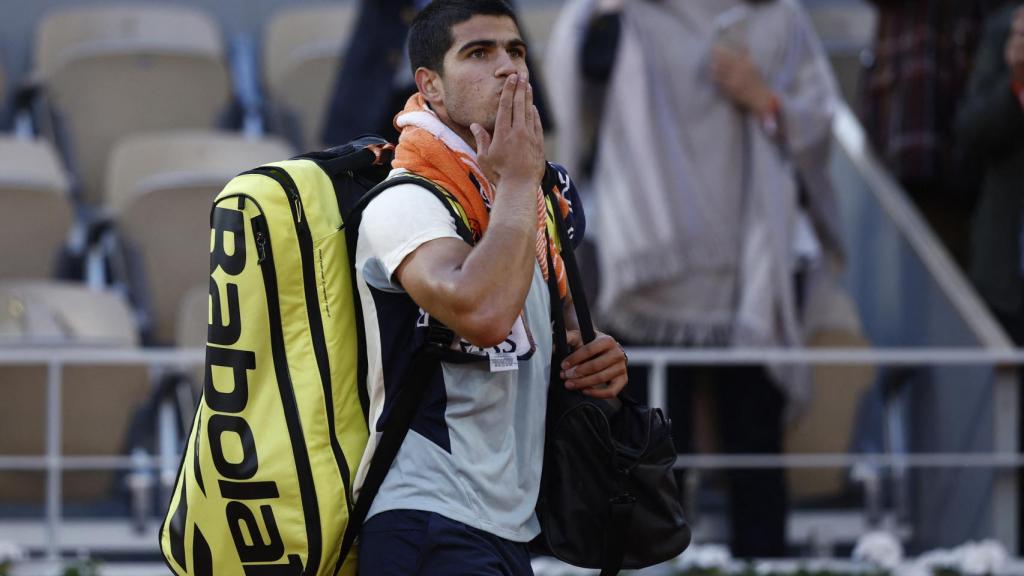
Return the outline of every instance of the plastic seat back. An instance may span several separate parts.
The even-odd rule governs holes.
[[[156,344],[174,345],[178,314],[184,294],[196,284],[207,285],[209,273],[210,211],[213,198],[230,179],[239,173],[268,162],[286,159],[293,153],[283,141],[275,139],[251,139],[224,132],[183,131],[135,135],[121,142],[112,155],[108,175],[109,205],[125,245],[141,265],[147,298],[153,315],[153,334]]]
[[[20,139],[8,136],[0,136],[0,207],[0,254],[0,279],[25,278],[43,279],[52,277],[57,254],[66,240],[73,223],[73,210],[69,195],[69,182],[64,169],[51,145],[45,141]]]
[[[94,349],[135,347],[138,342],[133,315],[124,300],[114,293],[94,291],[78,284],[43,281],[2,280],[0,284],[0,347],[42,347],[55,346]],[[108,456],[121,454],[135,410],[149,395],[148,371],[145,366],[92,365],[82,364],[63,366],[60,420],[62,455],[67,456]],[[46,452],[47,366],[0,365],[0,381],[5,401],[0,403],[0,455],[41,456]],[[93,503],[109,501],[121,487],[114,484],[116,474],[111,471],[65,471],[62,496],[67,503]],[[0,505],[42,505],[45,493],[42,472],[0,471]]]
[[[342,51],[346,48],[357,13],[353,5],[320,4],[288,8],[280,11],[272,17],[267,27],[264,43],[264,77],[269,96],[279,114],[298,125],[303,148],[310,150],[321,147],[321,135],[328,105],[337,74],[342,65]]]
[[[174,128],[207,128],[215,126],[231,97],[229,73],[225,62],[221,37],[212,19],[197,9],[178,6],[147,4],[122,4],[105,7],[77,7],[54,11],[47,15],[40,26],[36,48],[36,75],[56,113],[66,138],[73,169],[80,177],[83,198],[87,204],[97,204],[102,196],[101,186],[109,152],[118,140],[127,134]]]

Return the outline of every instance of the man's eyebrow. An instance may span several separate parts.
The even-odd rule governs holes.
[[[495,40],[478,39],[469,41],[462,46],[458,51],[460,54],[472,49],[479,48],[492,48],[497,47],[499,43]],[[522,39],[516,38],[505,42],[507,47],[511,47],[520,48],[525,50],[528,47]]]
[[[527,49],[527,45],[525,41],[519,38],[515,38],[507,42],[506,45],[509,47],[513,47],[523,49],[524,51]]]
[[[492,48],[497,46],[497,41],[493,40],[488,40],[479,39],[475,40],[472,40],[466,43],[459,49],[459,53],[465,52],[471,49],[483,47],[484,48]]]

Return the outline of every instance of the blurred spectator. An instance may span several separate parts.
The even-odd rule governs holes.
[[[978,200],[971,228],[970,275],[980,293],[1018,344],[1024,343],[1024,264],[1021,246],[1024,236],[1021,193],[1024,182],[1024,61],[1024,14],[1018,2],[993,13],[987,20],[967,93],[956,120],[956,133],[959,149],[966,165],[977,167],[982,173]]]
[[[1017,345],[1024,345],[1024,222],[1021,192],[1024,187],[1024,3],[1013,2],[987,18],[964,103],[956,119],[956,132],[959,149],[966,166],[979,168],[982,177],[978,192],[979,196],[971,224],[970,245],[970,276],[978,290]],[[1018,490],[1024,490],[1024,473],[1018,471]],[[1024,394],[1020,394],[1018,410],[1024,415]],[[1024,428],[1019,443],[1024,447]],[[1023,502],[1019,516],[1024,517]]]
[[[343,144],[361,135],[374,133],[396,143],[399,134],[391,123],[395,110],[402,110],[408,98],[416,89],[405,48],[408,31],[414,17],[431,0],[361,0],[359,15],[351,40],[344,50],[342,67],[328,105],[323,137],[324,144],[329,147]],[[542,84],[538,75],[530,80],[536,95],[535,99],[546,131],[552,128],[544,101]],[[528,66],[531,59],[528,53]]]
[[[953,168],[953,121],[968,78],[986,0],[871,0],[879,14],[875,41],[865,72],[862,117],[866,129],[881,158],[904,188],[956,261],[963,267],[966,261],[968,203],[959,188],[968,185]]]
[[[405,45],[409,27],[415,15],[430,0],[362,0],[351,40],[344,49],[343,62],[328,108],[323,137],[324,143],[328,146],[344,144],[353,138],[366,133],[376,133],[393,142],[397,140],[397,132],[392,125],[392,116],[395,110],[402,110],[406,99],[417,89],[405,61]]]
[[[796,346],[802,341],[796,284],[812,286],[831,277],[841,258],[834,196],[826,172],[833,109],[838,97],[834,79],[808,18],[796,0],[627,0],[623,2],[580,0],[569,3],[554,31],[549,51],[549,80],[559,80],[550,100],[559,126],[558,159],[572,166],[586,161],[590,133],[597,140],[590,186],[596,198],[598,254],[602,272],[600,313],[609,328],[634,345],[729,346]],[[717,420],[719,448],[726,453],[780,453],[784,414],[807,400],[809,389],[805,370],[754,366],[702,370],[678,366],[669,371],[669,398],[679,450],[693,450],[694,388],[708,381]],[[742,558],[784,555],[787,497],[782,469],[736,470],[727,475],[733,553]],[[594,83],[606,85],[599,127],[586,126]],[[803,269],[816,282],[798,283],[798,262],[817,262]],[[644,370],[631,372],[630,381],[646,382]]]

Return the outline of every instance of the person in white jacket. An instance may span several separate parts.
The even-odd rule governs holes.
[[[825,172],[833,114],[838,98],[834,78],[805,12],[795,0],[577,0],[568,4],[549,43],[547,74],[558,131],[557,155],[578,178],[591,150],[592,172],[583,186],[591,192],[596,208],[594,234],[601,273],[599,307],[602,325],[630,344],[684,346],[796,346],[802,343],[799,303],[802,289],[813,285],[812,277],[833,276],[842,260],[834,195]],[[781,449],[784,414],[808,401],[807,371],[798,367],[735,366],[705,370],[677,367],[670,370],[669,397],[678,448],[690,449],[693,391],[698,382],[709,382],[722,451],[733,453],[778,453]],[[734,554],[741,557],[767,557],[785,554],[786,491],[782,469],[733,471],[728,477]],[[630,371],[631,380],[643,383],[645,374]],[[592,103],[599,90],[605,94],[601,106]]]

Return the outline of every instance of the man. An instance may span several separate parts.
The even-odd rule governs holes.
[[[393,141],[399,135],[391,122],[394,111],[401,106],[416,89],[408,61],[402,54],[414,16],[431,0],[362,0],[359,4],[359,13],[352,38],[342,50],[342,63],[327,107],[322,138],[327,146],[341,145],[363,134],[374,133]],[[531,83],[536,91],[536,101],[544,125],[550,127],[543,100],[543,89],[536,78]]]
[[[548,279],[558,285],[565,309],[572,308],[561,277],[561,262],[544,235],[540,185],[545,168],[542,131],[525,62],[526,49],[512,11],[501,0],[437,0],[419,13],[410,30],[409,54],[418,91],[394,121],[401,133],[395,159],[395,174],[411,172],[442,185],[466,213],[476,241],[472,246],[462,239],[448,210],[427,188],[410,183],[391,187],[370,203],[363,215],[356,254],[357,283],[366,321],[371,430],[378,432],[389,413],[396,380],[413,353],[416,330],[435,318],[461,337],[461,351],[483,361],[443,364],[415,384],[429,387],[409,433],[371,508],[360,541],[360,574],[531,574],[527,543],[539,533],[535,513],[543,455],[545,408],[550,369],[558,368],[567,386],[596,397],[614,397],[626,383],[626,357],[616,342],[605,334],[571,354],[559,368],[551,366],[552,341]],[[499,349],[513,354],[515,370],[497,372],[485,353]],[[378,437],[373,435],[355,482],[359,487]],[[567,325],[578,326],[568,313]]]

